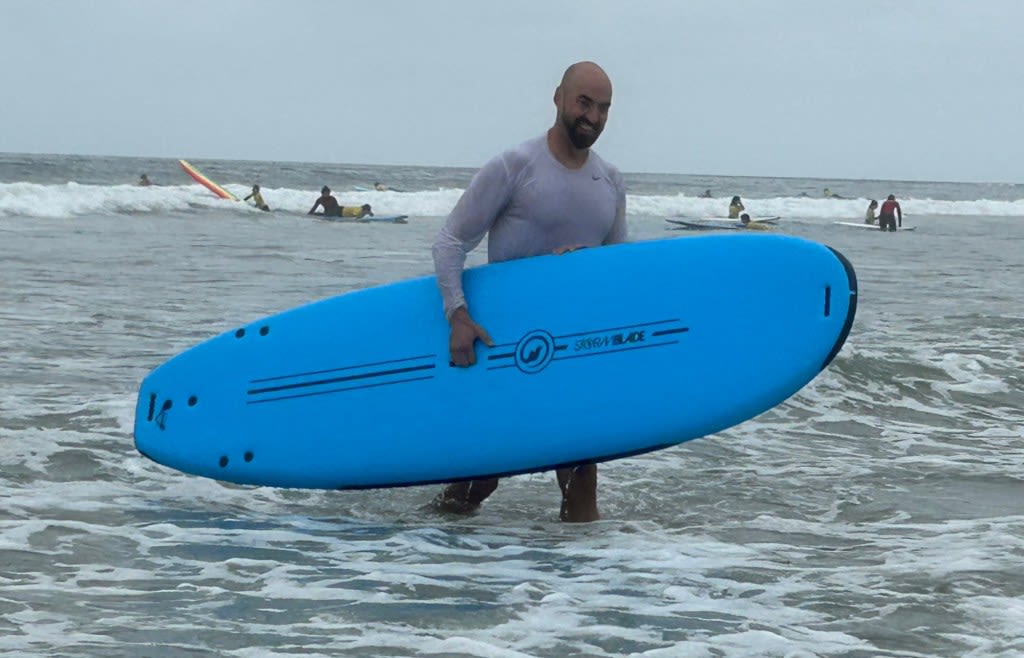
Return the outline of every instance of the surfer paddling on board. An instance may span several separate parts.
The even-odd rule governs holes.
[[[768,231],[772,230],[768,224],[755,222],[752,221],[748,213],[745,212],[740,215],[741,224],[743,229],[764,231]]]
[[[313,215],[319,207],[323,206],[323,215],[329,217],[349,217],[358,219],[368,215],[373,217],[373,213],[370,204],[364,204],[360,206],[343,206],[339,204],[336,198],[332,195],[329,187],[324,186],[321,191],[321,195],[315,202],[308,214]]]
[[[902,227],[902,212],[900,204],[897,202],[894,195],[890,194],[880,207],[878,219],[881,231],[897,231],[897,226]]]
[[[621,173],[590,149],[604,129],[611,104],[612,86],[607,74],[594,62],[579,62],[568,67],[554,93],[555,123],[544,135],[525,142],[491,159],[478,171],[448,217],[432,248],[437,278],[450,328],[449,348],[452,365],[468,368],[476,363],[475,343],[478,339],[490,347],[494,344],[488,332],[474,321],[463,294],[462,276],[467,254],[488,235],[488,262],[498,262],[626,241],[625,188]],[[560,518],[571,523],[598,520],[596,464],[586,464],[557,470],[557,478],[562,494]],[[435,506],[448,512],[471,512],[498,487],[498,478],[450,483],[435,500]],[[453,414],[458,412],[458,400],[449,400]]]

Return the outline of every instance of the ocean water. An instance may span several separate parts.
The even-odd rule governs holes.
[[[451,517],[424,510],[436,487],[350,492],[306,491],[234,486],[176,473],[144,459],[133,448],[131,428],[137,387],[148,370],[195,343],[250,319],[346,291],[431,272],[429,245],[473,170],[197,160],[192,163],[238,195],[258,181],[274,214],[219,200],[186,177],[173,160],[0,154],[0,656],[450,656],[454,657],[589,656],[847,656],[1021,656],[1024,645],[1024,185],[627,174],[631,239],[675,238],[664,217],[722,214],[730,196],[739,193],[752,213],[782,215],[779,230],[829,244],[851,259],[861,283],[858,317],[845,347],[827,370],[787,403],[729,430],[669,449],[601,466],[599,492],[603,520],[587,525],[560,524],[553,473],[509,478],[475,516]],[[410,215],[407,225],[322,222],[303,215],[326,183],[344,203],[372,203],[377,213]],[[867,199],[897,194],[914,232],[890,234],[835,225],[862,218]],[[132,185],[142,172],[161,185],[145,188]],[[366,191],[378,179],[399,191]],[[668,404],[681,403],[668,391],[652,391]],[[848,199],[822,199],[825,186]]]

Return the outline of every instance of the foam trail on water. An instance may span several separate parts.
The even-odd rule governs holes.
[[[211,210],[246,212],[255,209],[250,205],[219,199],[198,184],[142,187],[131,185],[92,185],[70,182],[63,184],[18,183],[0,183],[0,217],[33,217],[56,218],[90,215],[136,215],[205,212]],[[342,205],[371,204],[377,214],[403,214],[415,217],[445,217],[452,209],[464,190],[457,187],[442,187],[435,189],[403,192],[347,189],[335,189],[333,193]],[[778,196],[764,198],[744,197],[745,208],[755,216],[775,215],[795,220],[861,220],[869,199],[833,199]],[[976,218],[979,222],[989,218],[1024,217],[1024,200],[942,200],[926,198],[901,198],[903,210],[909,216],[958,216]],[[678,216],[694,218],[727,215],[727,198],[702,198],[681,194],[628,194],[627,211],[630,216]],[[261,186],[262,195],[272,209],[289,213],[306,214],[320,193],[317,189]],[[247,196],[251,188],[237,184],[225,184],[225,188],[240,198]]]

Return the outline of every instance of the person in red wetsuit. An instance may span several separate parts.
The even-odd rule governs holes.
[[[895,200],[895,196],[890,194],[880,207],[878,219],[881,231],[897,231],[897,226],[902,227],[902,211],[899,203]]]

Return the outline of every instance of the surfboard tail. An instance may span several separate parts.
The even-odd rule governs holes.
[[[842,348],[852,328],[856,313],[858,302],[858,284],[855,270],[849,260],[842,253],[831,247],[827,247],[842,264],[847,276],[849,293],[846,302],[847,306],[845,322],[832,349],[824,361],[821,368],[823,370],[831,363]],[[831,288],[826,288],[825,314],[829,315],[833,303],[843,303],[843,299],[831,300]]]

